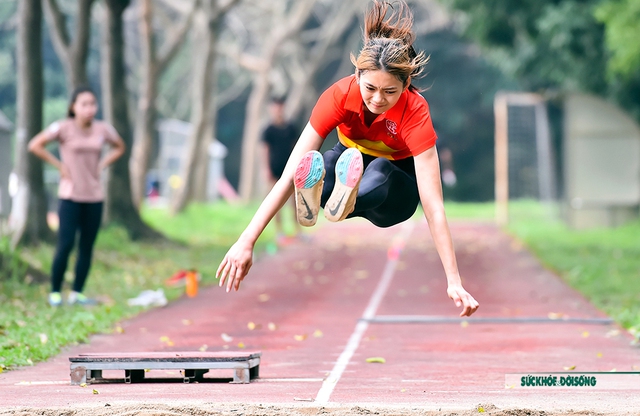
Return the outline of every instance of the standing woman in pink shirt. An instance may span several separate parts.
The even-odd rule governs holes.
[[[70,253],[74,246],[76,235],[79,231],[78,255],[75,270],[75,278],[72,289],[68,297],[68,304],[90,305],[97,303],[82,293],[91,264],[93,248],[101,221],[104,195],[100,177],[103,170],[124,154],[125,148],[124,142],[113,127],[104,121],[94,120],[98,109],[96,97],[92,90],[86,87],[79,87],[72,93],[67,119],[55,122],[32,139],[29,144],[29,150],[58,169],[60,173],[60,180],[58,193],[59,203],[59,225],[57,245],[51,271],[52,291],[49,296],[50,306],[60,306],[62,302],[61,289]],[[56,139],[59,143],[60,160],[44,147]],[[113,149],[102,159],[102,150],[106,144]]]

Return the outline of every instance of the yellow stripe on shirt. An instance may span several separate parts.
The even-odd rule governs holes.
[[[400,152],[396,149],[391,148],[381,141],[372,141],[364,139],[354,140],[350,139],[341,132],[338,127],[337,134],[340,142],[345,146],[349,148],[357,148],[361,153],[377,157],[382,157],[390,160],[394,160],[393,154]]]

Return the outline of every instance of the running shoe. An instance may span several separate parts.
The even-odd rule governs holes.
[[[336,222],[343,220],[354,211],[356,199],[363,172],[363,160],[361,152],[354,148],[349,148],[343,152],[337,160],[335,170],[336,182],[333,190],[325,206],[324,211],[325,216],[329,221]]]
[[[308,227],[312,226],[316,223],[320,206],[321,197],[324,181],[325,171],[323,158],[320,152],[314,150],[306,153],[297,166],[294,176],[296,211],[297,220],[300,225]]]
[[[53,292],[49,294],[48,299],[49,305],[53,307],[58,307],[62,305],[62,297],[60,292]]]
[[[92,306],[99,304],[97,300],[89,298],[83,294],[78,292],[73,291],[69,293],[67,300],[67,304],[69,305]]]

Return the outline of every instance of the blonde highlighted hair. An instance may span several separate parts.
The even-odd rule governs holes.
[[[382,70],[394,76],[411,90],[416,91],[416,87],[410,84],[410,80],[420,76],[429,59],[423,51],[417,53],[412,45],[415,39],[415,35],[412,29],[413,23],[413,14],[404,0],[399,0],[395,6],[386,1],[374,0],[372,5],[365,14],[364,25],[364,44],[357,58],[351,53],[351,61],[355,65],[358,76],[368,71]]]

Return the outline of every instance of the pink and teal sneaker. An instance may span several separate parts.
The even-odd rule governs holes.
[[[358,191],[363,172],[363,160],[361,152],[354,148],[349,148],[342,153],[337,161],[335,170],[336,182],[331,195],[324,208],[324,215],[329,221],[336,222],[343,220],[354,210]]]
[[[320,152],[313,150],[305,154],[297,166],[294,176],[296,211],[297,220],[300,225],[310,227],[316,223],[319,210],[321,197],[324,181],[325,171],[323,158]]]

